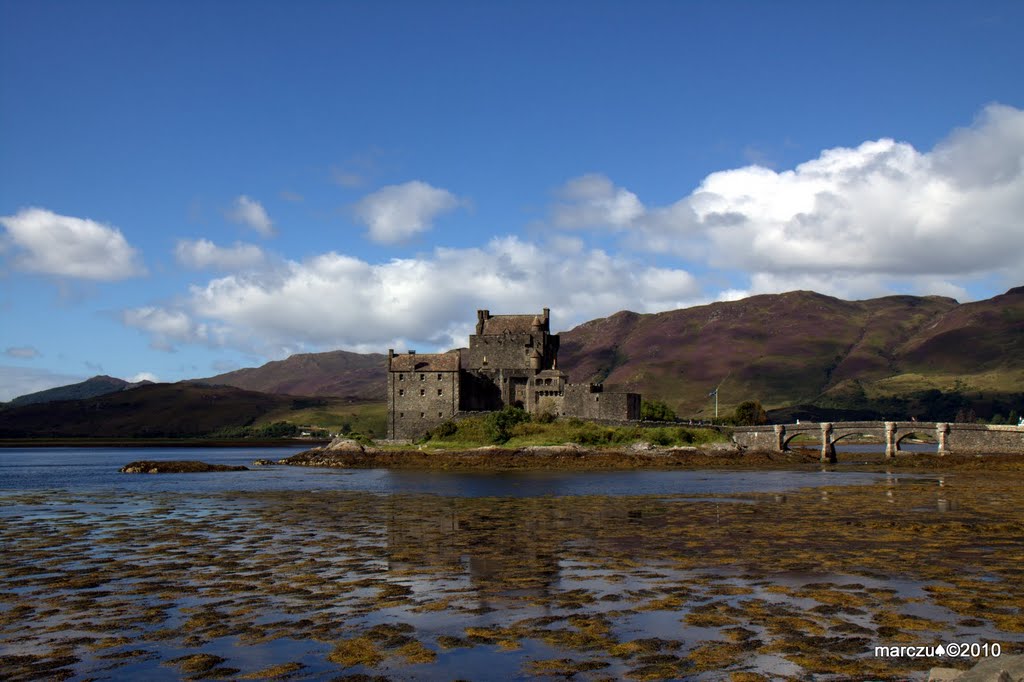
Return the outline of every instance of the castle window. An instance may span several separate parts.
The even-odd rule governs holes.
[[[398,378],[400,381],[404,381],[404,374],[399,373]]]
[[[421,412],[420,417],[423,418],[425,417],[425,413],[423,412]]]
[[[437,379],[438,381],[442,380],[442,374],[440,373],[437,374]]]
[[[399,417],[404,417],[404,412],[399,412]]]
[[[552,384],[552,380],[550,378],[546,378],[544,383],[547,385],[551,385]]]
[[[425,380],[425,374],[420,374],[420,380],[423,381]]]
[[[399,389],[399,396],[404,396],[405,392],[404,393],[404,389]]]
[[[420,389],[420,394],[421,396],[425,396],[425,389]]]
[[[440,396],[443,394],[443,393],[442,389],[437,389],[437,395]]]
[[[438,417],[440,418],[443,417],[443,413],[439,411],[438,413]]]

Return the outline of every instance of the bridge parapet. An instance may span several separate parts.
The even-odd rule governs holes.
[[[1024,453],[1024,426],[1013,426],[932,422],[863,421],[859,422],[803,422],[796,424],[744,427],[733,427],[732,438],[738,445],[753,449],[780,451],[786,450],[790,441],[798,435],[812,434],[821,439],[821,460],[835,462],[835,442],[854,435],[878,436],[885,444],[887,457],[894,457],[900,449],[901,441],[913,434],[934,437],[937,453],[982,454]]]

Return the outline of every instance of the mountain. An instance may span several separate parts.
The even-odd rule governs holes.
[[[294,402],[293,397],[247,391],[225,386],[200,386],[185,384],[149,384],[90,398],[12,406],[0,412],[0,438],[55,437],[61,438],[178,437],[201,436],[226,427],[249,425],[266,414],[290,408]]]
[[[79,383],[57,387],[17,397],[7,403],[8,407],[22,406],[32,404],[66,400],[74,400],[99,396],[120,391],[137,386],[152,383],[147,381],[132,383],[114,377],[103,375],[98,375]]]
[[[196,381],[216,385],[226,385],[253,391],[308,396],[334,396],[383,401],[385,397],[386,373],[386,354],[361,354],[338,350],[314,354],[298,354],[281,361],[273,361],[256,368],[241,369]]]
[[[719,399],[726,408],[748,399],[759,399],[767,408],[808,403],[830,408],[861,409],[876,407],[895,397],[930,390],[989,392],[1008,395],[1019,393],[1024,373],[1024,290],[1024,286],[988,300],[961,305],[951,298],[898,296],[850,302],[804,290],[653,314],[623,312],[586,323],[561,334],[559,364],[574,381],[597,381],[668,401],[681,414],[707,416],[715,409],[708,393],[720,386]]]

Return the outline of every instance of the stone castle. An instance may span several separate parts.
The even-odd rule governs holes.
[[[533,414],[549,413],[553,415],[618,421],[640,419],[640,394],[620,392],[605,392],[601,384],[570,384],[567,375],[556,367],[560,336],[550,333],[550,312],[546,307],[540,315],[491,315],[488,310],[478,310],[475,333],[469,338],[469,347],[436,354],[396,354],[389,349],[387,387],[388,415],[387,438],[392,439],[413,439],[421,437],[430,429],[462,413],[499,410],[509,406],[521,407]]]

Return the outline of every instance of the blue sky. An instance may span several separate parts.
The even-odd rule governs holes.
[[[463,344],[478,306],[505,313],[551,307],[558,329],[624,309],[650,312],[791,289],[811,289],[851,299],[898,293],[950,295],[967,302],[1024,283],[1024,40],[1024,6],[1019,2],[782,2],[355,3],[351,2],[1,2],[0,6],[0,376],[0,399],[97,374],[174,380],[206,376],[300,352],[339,348],[383,352],[389,347],[428,350]]]

